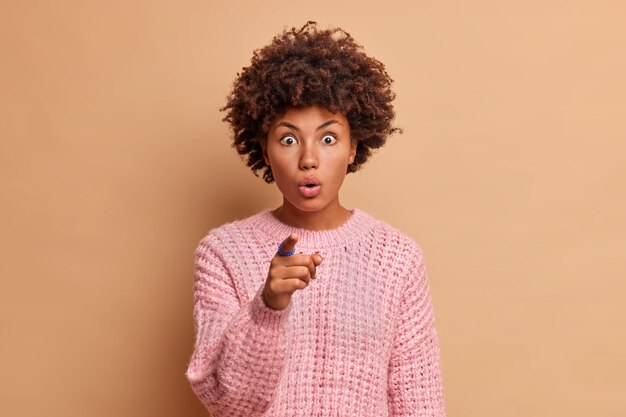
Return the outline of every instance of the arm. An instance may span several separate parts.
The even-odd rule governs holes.
[[[408,282],[403,295],[389,368],[388,392],[390,413],[391,417],[445,417],[445,406],[440,361],[440,351],[426,269],[421,250],[418,248],[412,256],[408,272]]]
[[[221,258],[213,248],[217,246],[207,238],[201,240],[195,253],[194,298],[195,348],[185,374],[194,392],[214,417],[231,416],[261,416],[270,404],[283,367],[286,345],[286,324],[291,305],[283,310],[274,310],[267,306],[262,298],[263,285],[248,303],[240,306],[232,279]]]

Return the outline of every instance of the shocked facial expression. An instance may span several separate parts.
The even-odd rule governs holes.
[[[338,193],[347,173],[347,167],[354,161],[357,144],[351,140],[348,120],[341,113],[333,113],[321,106],[310,106],[308,107],[289,108],[285,113],[274,118],[266,138],[262,143],[265,162],[271,167],[273,177],[285,200],[296,208],[306,211],[319,210],[333,204],[338,204]]]

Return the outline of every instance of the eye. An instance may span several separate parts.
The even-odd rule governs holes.
[[[322,139],[323,140],[325,144],[330,144],[328,145],[334,144],[337,140],[334,135],[330,134],[325,134]],[[328,139],[331,139],[331,142],[328,141]],[[335,142],[332,142],[333,141]]]
[[[280,142],[284,144],[289,145],[293,144],[296,140],[294,136],[290,135],[286,135],[281,138]],[[283,142],[286,140],[291,140],[291,142],[287,143]]]

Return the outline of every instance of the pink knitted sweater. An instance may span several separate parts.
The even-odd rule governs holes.
[[[267,209],[247,218],[227,223],[210,231],[200,240],[195,253],[194,317],[195,327],[195,347],[185,374],[194,392],[214,417],[306,417],[351,417],[445,416],[439,345],[424,259],[421,248],[406,234],[354,207],[351,218],[337,228],[319,231],[295,228],[282,223]],[[274,310],[265,304],[261,295],[272,257],[276,254],[278,244],[293,232],[300,235],[295,251],[312,254],[318,250],[324,258],[309,286],[295,292],[288,307],[283,310]]]

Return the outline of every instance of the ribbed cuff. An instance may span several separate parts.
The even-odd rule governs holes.
[[[250,309],[250,313],[253,321],[258,324],[265,327],[278,327],[284,325],[292,308],[292,302],[284,309],[280,310],[276,310],[268,306],[263,299],[262,292],[265,285],[261,285],[259,289],[251,301]]]

